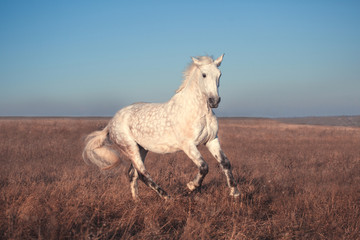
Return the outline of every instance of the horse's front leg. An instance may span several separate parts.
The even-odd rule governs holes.
[[[240,193],[237,188],[237,185],[235,181],[232,173],[231,166],[230,162],[224,153],[221,149],[220,144],[218,138],[214,138],[216,139],[209,141],[206,145],[209,150],[211,153],[219,163],[226,177],[227,183],[230,189],[230,195],[236,197],[237,197],[241,194]]]
[[[192,145],[190,145],[184,149],[184,151],[187,155],[196,165],[198,167],[199,171],[193,181],[190,181],[187,185],[190,191],[199,190],[200,190],[204,178],[207,174],[209,169],[208,170],[208,165],[203,159],[201,155],[196,146],[191,144]]]

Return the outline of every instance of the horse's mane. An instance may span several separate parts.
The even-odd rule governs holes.
[[[178,93],[184,89],[188,82],[192,73],[197,67],[197,65],[192,61],[187,68],[183,73],[183,81],[179,88],[176,91],[176,93]],[[209,56],[203,56],[199,57],[195,57],[202,63],[199,65],[204,65],[213,63],[213,58]]]

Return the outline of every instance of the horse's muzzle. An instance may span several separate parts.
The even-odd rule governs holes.
[[[208,99],[208,103],[210,107],[211,108],[217,108],[221,100],[221,98],[219,97],[211,97]]]

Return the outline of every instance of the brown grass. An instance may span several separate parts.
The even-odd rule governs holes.
[[[139,182],[141,202],[136,204],[132,201],[127,178],[124,173],[127,168],[123,166],[105,175],[94,167],[85,165],[81,158],[83,139],[85,135],[106,125],[108,119],[30,119],[10,119],[2,118],[0,124],[0,239],[200,239],[357,239],[360,234],[360,128],[292,125],[265,119],[220,119],[220,138],[224,151],[232,162],[235,176],[243,196],[239,200],[229,198],[224,177],[216,163],[204,147],[199,147],[210,167],[209,175],[205,178],[203,192],[186,196],[185,185],[195,174],[197,170],[191,161],[182,153],[163,155],[149,154],[146,163],[149,171],[157,182],[172,195],[172,199],[165,202],[143,184]]]

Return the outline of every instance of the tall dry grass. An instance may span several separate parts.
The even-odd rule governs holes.
[[[5,239],[283,239],[358,239],[360,234],[360,128],[291,125],[265,119],[221,119],[219,136],[224,150],[232,162],[235,177],[242,193],[241,199],[234,200],[229,197],[224,176],[214,160],[204,147],[199,147],[210,167],[210,171],[204,182],[204,187],[201,193],[186,195],[185,185],[195,175],[197,170],[191,161],[182,153],[163,155],[149,154],[146,163],[149,171],[157,182],[172,195],[172,199],[165,202],[141,183],[139,191],[142,200],[139,204],[132,201],[127,178],[124,173],[127,168],[126,164],[117,170],[104,174],[94,167],[85,165],[81,158],[83,139],[85,135],[106,125],[108,119],[40,119],[22,118],[16,119],[2,118],[0,125],[0,238]]]

